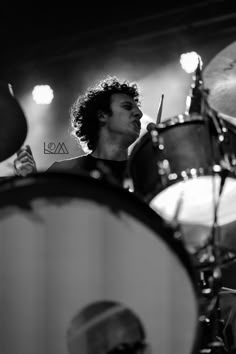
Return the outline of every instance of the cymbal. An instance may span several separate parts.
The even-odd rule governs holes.
[[[222,113],[222,117],[230,121],[234,124],[236,124],[236,99],[235,101],[236,93],[236,41],[226,47],[221,51],[211,60],[203,71],[203,79],[204,87],[209,90],[208,102],[211,107],[220,113]]]
[[[22,109],[20,105],[10,90],[9,84],[4,82],[0,82],[0,116],[1,120],[0,139],[0,162],[1,162],[8,158],[18,151],[23,144],[27,135],[27,122],[24,114]]]

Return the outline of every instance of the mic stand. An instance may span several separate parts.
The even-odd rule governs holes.
[[[220,124],[220,118],[218,114],[214,109],[209,106],[208,100],[209,90],[207,89],[201,88],[202,96],[201,108],[201,112],[202,116],[207,118],[208,125],[210,137],[211,139],[211,128],[210,124],[213,124],[214,130],[212,133],[214,136],[216,132],[217,137],[217,141],[219,148],[220,155],[224,158],[220,161],[220,166],[223,174],[225,170],[226,171],[230,172],[232,169],[232,158],[229,158],[229,156],[226,151],[225,146],[229,143],[227,135],[228,131],[224,123],[222,121]]]

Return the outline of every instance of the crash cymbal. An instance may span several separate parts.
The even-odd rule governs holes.
[[[226,120],[230,120],[233,124],[236,124],[236,99],[235,101],[236,93],[236,41],[235,41],[221,51],[211,60],[203,71],[203,77],[204,87],[209,90],[208,101],[211,107],[223,115],[222,118],[226,118]]]
[[[27,122],[24,114],[20,105],[14,96],[12,91],[10,85],[4,82],[0,82],[0,116],[1,120],[0,139],[0,162],[1,162],[8,158],[18,151],[23,144],[27,135]]]

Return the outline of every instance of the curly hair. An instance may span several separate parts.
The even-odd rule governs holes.
[[[100,123],[98,117],[98,112],[101,111],[107,114],[112,114],[110,106],[110,99],[113,94],[118,93],[128,94],[139,106],[140,104],[139,89],[137,83],[131,83],[126,80],[122,82],[115,76],[108,76],[97,85],[91,88],[88,88],[84,95],[79,96],[77,100],[73,104],[70,110],[71,124],[73,129],[72,134],[78,138],[82,146],[86,146],[89,150],[93,151],[96,147],[99,135]]]

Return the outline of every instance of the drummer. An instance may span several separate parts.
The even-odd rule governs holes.
[[[127,174],[128,147],[140,136],[142,111],[140,109],[140,97],[138,85],[127,81],[122,81],[115,77],[109,76],[101,81],[94,88],[88,88],[84,95],[79,96],[73,104],[71,108],[71,122],[74,134],[79,141],[85,153],[84,155],[68,159],[55,162],[50,166],[47,172],[56,171],[65,171],[71,173],[79,173],[82,171],[97,171],[111,181],[121,185]],[[31,151],[25,149],[15,160],[16,173],[21,176],[25,176],[36,171],[36,165],[32,155]]]

